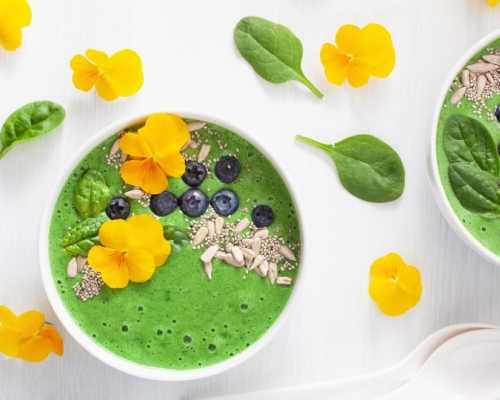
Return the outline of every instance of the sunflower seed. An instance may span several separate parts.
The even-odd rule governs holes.
[[[245,218],[238,222],[238,223],[235,228],[235,232],[238,233],[239,233],[243,231],[249,226],[250,222],[248,219],[249,218]]]
[[[241,250],[245,258],[250,259],[256,258],[255,257],[256,255],[254,251],[250,249],[246,248],[241,248]]]
[[[262,255],[257,255],[249,269],[250,270],[252,270],[260,266],[260,265],[265,259],[266,258]]]
[[[234,246],[231,248],[231,252],[235,260],[238,264],[242,264],[244,263],[244,259],[243,254],[241,250],[238,246]]]
[[[466,67],[469,71],[477,73],[484,73],[493,71],[498,70],[499,66],[494,64],[483,62],[477,62],[477,63],[469,65]]]
[[[69,262],[67,266],[67,276],[71,278],[77,277],[76,276],[78,272],[78,268],[76,258],[72,258]]]
[[[206,226],[202,226],[196,233],[192,241],[193,246],[197,246],[201,244],[204,241],[208,234],[208,229]]]
[[[252,242],[252,249],[257,255],[260,251],[261,243],[261,240],[259,239],[254,239]]]
[[[225,247],[225,251],[229,253],[231,253],[233,246],[233,244],[231,243],[226,243]]]
[[[451,96],[450,102],[454,105],[458,104],[465,94],[467,89],[465,86],[460,88]]]
[[[495,85],[495,81],[492,74],[490,73],[486,73],[486,77],[490,84]]]
[[[199,153],[197,159],[197,161],[201,163],[202,162],[207,158],[210,151],[210,145],[209,145],[205,143],[205,144],[202,145]]]
[[[139,200],[143,198],[145,194],[142,190],[138,189],[134,189],[124,193],[125,196],[131,199],[135,200]]]
[[[254,242],[254,240],[253,239],[249,239],[245,238],[246,239],[242,239],[242,244],[247,247],[252,247]]]
[[[217,251],[214,257],[217,259],[224,261],[229,254],[225,252],[219,251]]]
[[[274,285],[278,276],[278,271],[277,264],[272,262],[270,263],[269,264],[268,273],[267,273],[270,283]]]
[[[277,276],[276,282],[278,285],[285,286],[290,286],[292,283],[292,278],[284,276],[279,276],[278,278]]]
[[[194,121],[187,124],[188,130],[191,132],[201,129],[206,126],[206,122],[198,121]]]
[[[498,65],[500,66],[500,56],[498,55],[485,55],[484,54],[483,59],[489,63],[493,64]]]
[[[235,267],[239,268],[243,267],[244,263],[240,263],[236,261],[232,254],[227,254],[224,261],[228,264]]]
[[[476,93],[477,97],[481,97],[486,85],[486,77],[483,75],[478,76]]]
[[[253,237],[255,239],[264,239],[268,237],[269,235],[268,229],[267,228],[263,228],[256,231]]]
[[[79,255],[80,256],[76,256],[77,270],[77,271],[79,274],[87,263],[87,258]]]
[[[266,277],[269,269],[269,265],[267,260],[264,260],[255,270],[255,271],[258,275],[262,277]]]
[[[189,142],[188,147],[192,149],[195,149],[199,147],[199,143],[191,139]]]
[[[464,69],[462,73],[462,78],[461,80],[464,87],[469,88],[471,84],[470,79],[470,71],[466,69]]]
[[[208,247],[205,251],[200,258],[204,263],[210,263],[213,258],[218,250],[218,245],[211,245],[213,246]]]
[[[127,160],[128,156],[126,153],[122,152],[121,151],[120,162],[123,163]]]
[[[222,217],[218,216],[215,220],[215,230],[217,235],[220,235],[224,226],[224,220]]]
[[[211,262],[209,261],[207,262],[203,262],[203,267],[206,274],[209,280],[212,280],[213,266]]]
[[[118,138],[112,145],[110,149],[109,156],[112,157],[116,155],[120,150],[120,146],[119,145],[120,141]]]
[[[215,223],[212,221],[208,221],[207,225],[208,231],[208,235],[209,239],[213,239],[215,236]]]
[[[296,258],[291,249],[285,245],[281,245],[279,249],[279,253],[288,260],[291,261],[296,261]]]

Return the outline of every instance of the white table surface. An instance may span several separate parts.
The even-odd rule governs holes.
[[[48,98],[64,104],[68,114],[62,130],[43,139],[21,145],[0,161],[0,302],[19,311],[38,307],[53,321],[57,321],[42,289],[37,254],[38,228],[47,193],[66,160],[91,135],[109,123],[136,113],[160,110],[184,110],[214,115],[246,130],[269,150],[293,178],[308,244],[302,293],[286,324],[267,347],[246,363],[220,376],[188,383],[157,383],[129,377],[98,362],[64,332],[66,352],[63,358],[52,357],[42,364],[34,365],[0,359],[0,399],[185,399],[340,378],[388,366],[400,359],[428,334],[448,324],[475,321],[500,324],[500,268],[485,261],[462,243],[442,218],[431,195],[427,179],[426,162],[431,122],[439,89],[450,68],[469,46],[500,25],[500,11],[487,8],[482,0],[329,0],[228,0],[224,1],[164,0],[32,0],[33,24],[24,34],[24,46],[15,53],[0,52],[0,120],[29,100]],[[328,159],[293,141],[294,134],[303,133],[328,141],[367,131],[377,135],[397,149],[406,166],[407,182],[404,197],[391,205],[374,205],[357,200],[342,189]],[[274,86],[261,80],[235,52],[231,31],[240,17],[257,14],[288,25],[304,43],[304,71],[326,94],[322,102],[296,83]],[[382,23],[392,32],[397,52],[397,66],[389,80],[373,80],[362,89],[330,86],[325,80],[318,51],[343,23],[365,24],[372,21]],[[71,85],[70,57],[90,47],[111,51],[129,47],[139,52],[144,63],[145,85],[137,96],[108,104],[91,94],[79,92]],[[424,285],[423,299],[415,309],[400,318],[389,318],[379,313],[367,295],[368,273],[371,260],[395,250],[421,269]]]

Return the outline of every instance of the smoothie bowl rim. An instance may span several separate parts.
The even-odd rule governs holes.
[[[303,229],[304,225],[298,205],[295,191],[288,176],[275,160],[277,159],[265,149],[245,131],[223,120],[206,115],[197,113],[172,111],[155,111],[157,112],[144,113],[109,124],[88,139],[68,161],[57,178],[46,203],[40,226],[39,245],[39,257],[41,274],[45,292],[56,315],[66,330],[85,350],[104,363],[127,374],[146,379],[162,381],[186,381],[204,378],[216,375],[237,366],[253,356],[269,343],[287,318],[293,305],[297,300],[299,288],[303,280],[304,250],[305,244]],[[200,368],[180,370],[150,366],[127,359],[116,354],[96,342],[78,326],[63,302],[58,292],[52,272],[49,253],[49,236],[51,220],[57,200],[67,180],[74,169],[88,153],[103,141],[126,128],[144,122],[146,118],[153,114],[165,112],[178,115],[185,119],[191,119],[215,124],[221,126],[242,137],[264,155],[273,166],[285,183],[296,212],[296,216],[299,226],[300,244],[299,265],[296,277],[291,288],[291,293],[283,309],[274,322],[259,339],[242,351],[234,356],[217,363]]]
[[[439,123],[441,111],[449,89],[454,80],[470,59],[492,42],[500,38],[500,29],[497,29],[484,36],[467,49],[464,54],[450,70],[438,95],[437,102],[433,117],[429,159],[428,162],[428,174],[433,195],[444,218],[457,234],[464,241],[479,254],[488,260],[500,266],[500,256],[496,254],[484,245],[466,228],[461,220],[456,214],[451,206],[444,189],[439,171],[437,155],[437,139]]]

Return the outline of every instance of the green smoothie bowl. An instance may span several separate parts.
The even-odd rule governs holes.
[[[452,70],[444,85],[435,114],[431,144],[430,170],[431,184],[435,197],[444,216],[457,233],[472,247],[482,255],[496,264],[500,264],[500,160],[499,156],[500,130],[500,31],[495,31],[473,46]]]
[[[241,363],[263,347],[282,324],[295,298],[300,281],[303,247],[300,218],[289,182],[264,150],[235,128],[206,116],[161,112],[140,116],[108,127],[93,137],[69,163],[59,181],[55,185],[42,221],[39,248],[43,282],[50,302],[65,328],[86,350],[105,363],[121,371],[144,378],[168,381],[190,380],[214,375]]]

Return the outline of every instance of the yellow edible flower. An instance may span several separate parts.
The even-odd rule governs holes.
[[[500,0],[487,0],[488,4],[493,7],[494,6],[498,5],[500,2]]]
[[[90,250],[88,256],[88,263],[95,271],[100,272],[104,283],[111,288],[125,288],[129,282],[146,282],[151,278],[157,267],[165,263],[171,252],[171,244],[164,238],[162,224],[150,215],[138,215],[125,220],[118,219],[105,222],[99,230],[100,245],[93,246]]]
[[[0,352],[7,356],[17,358],[31,362],[39,362],[43,360],[52,352],[60,356],[63,356],[64,348],[62,338],[54,327],[45,321],[44,314],[38,311],[29,311],[17,316],[6,306],[0,305]]]
[[[336,44],[326,43],[322,46],[320,58],[324,68],[326,77],[329,82],[340,85],[347,79],[351,86],[358,87],[365,85],[368,81],[370,76],[385,78],[392,72],[395,64],[395,52],[390,34],[382,25],[371,23],[362,28],[350,24],[340,27],[336,34]]]
[[[383,313],[390,316],[397,316],[404,313],[416,305],[419,301],[421,296],[422,290],[421,278],[418,269],[405,263],[401,256],[395,253],[390,253],[385,256],[375,260],[371,266],[369,292],[372,299]]]
[[[26,0],[0,0],[0,46],[4,47],[6,50],[13,51],[20,47],[22,42],[22,28],[26,27],[30,25],[32,16],[31,9]]]
[[[105,53],[101,51],[93,49],[86,50],[85,56],[81,55],[77,55],[72,58],[70,64],[73,71],[73,82],[76,88],[85,91],[89,91],[95,86],[98,94],[104,99],[109,101],[114,100],[119,96],[124,97],[131,96],[138,92],[143,84],[142,62],[138,54],[134,50],[126,49],[117,52],[110,57]]]
[[[168,177],[181,177],[185,171],[185,161],[180,149],[190,140],[190,134],[187,125],[179,116],[162,113],[150,116],[146,121],[145,126],[139,129],[137,133],[127,133],[120,138],[120,147],[123,152],[133,158],[122,165],[121,170],[121,176],[126,183],[142,188],[146,193],[157,194],[165,191],[168,187]]]

